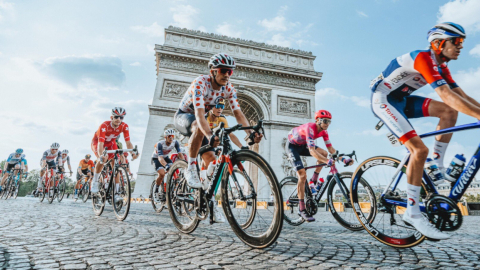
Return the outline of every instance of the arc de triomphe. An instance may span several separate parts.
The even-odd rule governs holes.
[[[291,128],[313,120],[315,105],[315,84],[321,80],[322,73],[314,70],[313,62],[316,57],[309,52],[251,41],[170,26],[165,31],[165,44],[155,46],[155,51],[157,74],[157,82],[152,104],[149,107],[149,120],[141,157],[136,186],[132,198],[141,197],[148,198],[151,184],[156,174],[150,162],[154,144],[162,137],[165,129],[173,127],[173,117],[178,108],[180,100],[194,78],[202,74],[208,74],[207,60],[215,53],[223,52],[233,56],[238,66],[230,80],[237,90],[240,105],[247,118],[253,123],[264,118],[266,138],[255,149],[270,163],[280,181],[287,174],[292,174],[291,166],[286,160],[283,148],[284,141]]]

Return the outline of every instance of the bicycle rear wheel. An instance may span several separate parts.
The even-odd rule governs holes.
[[[269,246],[275,242],[280,234],[283,223],[283,203],[281,190],[276,177],[270,166],[261,156],[254,152],[249,150],[241,150],[232,155],[232,164],[240,171],[244,178],[243,188],[245,198],[236,200],[234,208],[228,203],[222,203],[227,219],[236,235],[246,244],[255,248],[264,248]],[[223,174],[222,183],[222,202],[230,202],[228,189],[231,175],[234,171],[229,172],[228,165],[225,163],[223,168],[219,168]],[[255,213],[247,214],[241,209],[247,209],[249,203],[255,203],[249,209]]]
[[[298,191],[297,188],[298,178],[289,176],[283,179],[280,183],[281,192],[282,192],[284,214],[283,217],[286,222],[290,225],[294,226],[298,226],[304,223],[306,221],[298,215],[299,207]]]
[[[356,216],[364,228],[377,240],[387,245],[398,248],[406,248],[416,246],[425,240],[425,237],[413,227],[405,224],[402,218],[405,208],[396,206],[388,201],[382,194],[387,185],[389,185],[396,171],[400,164],[400,160],[385,156],[377,156],[366,160],[359,165],[352,177],[351,190],[351,200]],[[401,170],[399,174],[395,179],[400,178],[398,185],[393,192],[389,190],[386,195],[391,201],[402,201],[406,203],[407,199],[406,190],[407,179],[406,172],[406,165]],[[367,182],[371,189],[366,189],[362,184],[363,181]],[[370,221],[368,217],[373,214],[374,218]]]
[[[173,223],[178,230],[184,233],[191,233],[196,229],[200,221],[197,216],[194,204],[196,198],[195,195],[195,190],[190,188],[187,184],[186,179],[184,175],[188,166],[187,162],[179,159],[174,162],[172,166],[171,166],[167,175],[167,191],[166,198],[168,210]]]
[[[338,174],[342,187],[347,193],[347,198],[338,186],[337,182],[333,178],[330,182],[327,193],[327,200],[329,207],[331,213],[340,225],[350,230],[355,231],[363,230],[363,226],[358,220],[353,210],[349,195],[349,191],[351,184],[352,176],[352,172],[345,172]],[[362,178],[359,183],[360,187],[370,193],[374,193],[372,187]],[[367,221],[371,222],[375,216],[374,212],[370,212],[366,217]]]
[[[65,180],[63,179],[61,179],[58,185],[58,189],[57,200],[59,202],[61,202],[64,196],[66,187],[65,188],[66,183],[65,185]]]
[[[125,220],[128,215],[130,207],[131,199],[131,188],[130,183],[129,176],[125,168],[121,166],[117,167],[116,176],[113,181],[117,181],[115,179],[119,178],[119,184],[118,189],[116,182],[112,183],[112,204],[114,212],[116,216],[117,220],[121,221]]]

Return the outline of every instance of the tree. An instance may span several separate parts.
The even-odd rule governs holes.
[[[1,173],[2,177],[4,172],[3,171],[5,164],[7,161],[6,160],[2,160],[0,163],[0,170],[2,170],[2,175]]]
[[[37,170],[31,170],[28,175],[27,179],[22,179],[22,181],[20,184],[19,193],[18,191],[18,196],[25,196],[28,194],[30,194],[37,188],[38,180],[40,177],[40,172]]]

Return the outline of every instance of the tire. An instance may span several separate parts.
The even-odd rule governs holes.
[[[154,195],[154,191],[156,183],[156,180],[154,179],[151,186],[150,193],[150,197],[151,203],[153,208],[156,213],[161,213],[165,206],[166,202],[167,201],[160,202],[156,202]],[[158,187],[161,188],[163,187]]]
[[[87,201],[90,194],[90,187],[88,182],[84,184],[81,191],[82,193],[82,199],[83,203],[87,203],[85,202]]]
[[[257,169],[255,174],[256,178],[251,181],[259,180],[266,180],[267,184],[260,182],[255,189],[257,203],[267,202],[266,209],[255,208],[256,214],[253,224],[244,229],[242,226],[243,222],[237,220],[240,216],[236,217],[237,211],[231,208],[230,203],[222,203],[224,211],[232,229],[240,240],[251,247],[258,248],[265,248],[275,243],[281,232],[283,224],[283,203],[282,194],[275,174],[270,166],[261,156],[254,152],[249,150],[241,150],[233,153],[231,159],[232,164],[240,170],[248,175],[247,170],[254,170],[255,165]],[[222,188],[222,202],[229,202],[228,193],[228,179],[229,177],[228,164],[225,163],[223,169],[223,176],[221,184]],[[270,214],[268,206],[269,199],[274,201]],[[265,223],[265,228],[259,229],[261,223]],[[267,219],[272,216],[270,224],[269,225]]]
[[[343,196],[336,200],[335,187],[337,186],[337,182],[333,178],[330,182],[327,193],[327,198],[328,206],[332,215],[337,221],[341,225],[347,229],[354,231],[359,231],[364,229],[362,225],[358,220],[355,214],[349,197],[345,199]],[[344,172],[339,174],[339,178],[344,184],[344,188],[349,191],[351,181],[353,173],[351,172]],[[362,185],[364,189],[369,189],[370,193],[375,193],[374,192],[371,186],[362,178],[360,180]],[[343,212],[337,211],[333,202],[343,202]],[[375,216],[373,212],[369,212],[371,213],[367,216],[367,221],[371,222]],[[342,195],[344,194],[340,193]]]
[[[59,185],[58,183],[58,188],[57,201],[60,202],[62,201],[65,193],[65,180],[63,179],[61,179]]]
[[[92,196],[92,204],[93,210],[96,216],[100,216],[103,212],[105,207],[106,199],[106,194],[103,188],[101,188],[99,193],[94,195],[93,193]],[[102,171],[100,176],[99,179],[99,183],[104,183],[104,179],[107,177],[104,171]]]
[[[284,202],[284,213],[283,217],[286,222],[290,225],[294,226],[298,226],[304,223],[306,221],[298,215],[298,203],[291,203],[290,198],[298,200],[298,194],[297,187],[298,179],[295,177],[289,176],[281,180],[280,187],[282,195]]]
[[[167,192],[166,196],[167,206],[171,219],[176,228],[180,231],[187,234],[193,232],[197,227],[200,221],[197,216],[195,209],[192,207],[193,205],[178,199],[178,194],[184,195],[184,197],[193,199],[190,191],[191,191],[186,182],[184,174],[188,166],[186,161],[178,159],[171,166],[167,175]]]
[[[13,198],[16,199],[18,195],[18,193],[20,186],[21,182],[19,180],[16,186],[15,184],[14,194],[13,192]]]
[[[45,183],[44,178],[43,176],[41,180],[41,191],[38,191],[38,197],[40,202],[44,202],[43,201],[45,197],[45,190],[46,188],[44,184]]]
[[[234,168],[233,170],[235,177],[234,179],[232,174],[228,179],[228,188],[227,193],[228,191],[229,204],[236,204],[236,201],[242,200],[239,193],[234,191],[240,183],[243,177],[243,182],[246,183],[248,181],[242,171],[238,168]],[[256,196],[252,198],[243,200],[246,203],[245,210],[243,210],[241,216],[245,216],[241,220],[237,219],[237,221],[244,230],[248,228],[253,222],[255,218],[257,211],[257,201]],[[234,181],[235,178],[238,181]]]
[[[379,241],[387,245],[398,248],[407,248],[415,246],[419,244],[425,240],[425,236],[412,227],[403,222],[401,209],[387,202],[380,196],[384,189],[390,182],[400,164],[400,160],[385,156],[377,156],[366,160],[359,165],[352,177],[350,197],[355,214],[362,225],[369,234]],[[399,183],[407,183],[406,174],[406,167],[405,164],[397,177],[401,177]],[[372,190],[364,189],[362,185],[363,181],[367,182],[369,186],[378,188]],[[361,205],[367,198],[370,205],[362,209]],[[401,199],[406,201],[405,194],[397,194]],[[370,221],[366,218],[373,213],[374,217]]]
[[[119,190],[120,191],[116,192],[116,183],[112,183],[111,195],[112,201],[112,206],[117,219],[117,220],[121,221],[125,220],[128,215],[130,207],[131,201],[131,188],[130,183],[129,176],[125,168],[121,166],[119,166],[116,171],[113,181],[119,176]]]
[[[12,178],[12,174],[10,174],[10,175],[7,179],[5,187],[5,191],[3,199],[4,198],[6,200],[12,195],[12,191],[11,188],[13,179]]]

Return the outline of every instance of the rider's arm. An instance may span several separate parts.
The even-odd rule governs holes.
[[[230,133],[229,136],[231,140],[237,147],[241,148],[243,146],[242,144],[236,135],[232,133]]]
[[[164,156],[159,155],[158,158],[159,162],[164,166],[168,165],[167,164],[164,158],[162,157]]]
[[[99,140],[97,147],[97,152],[98,156],[102,156],[102,155],[104,151],[104,142],[100,142]]]
[[[473,117],[480,120],[480,107],[474,104],[467,99],[463,97],[455,91],[454,91],[447,85],[442,85],[434,89],[438,94],[445,104],[458,111]]]
[[[210,129],[208,122],[205,118],[204,116],[205,114],[205,109],[203,108],[196,108],[195,111],[195,118],[196,116],[198,126],[204,135],[208,138],[210,138],[213,134],[211,130]]]
[[[480,107],[480,103],[478,102],[474,99],[466,94],[460,87],[451,88],[453,89],[451,90],[455,92],[472,103],[477,106]]]
[[[309,151],[311,155],[312,156],[318,160],[324,163],[328,163],[329,159],[320,154],[315,148],[315,145],[311,146],[313,147],[308,147]]]
[[[59,166],[59,167],[63,165],[63,160],[61,156],[61,152],[59,151],[58,150],[57,163],[58,161],[57,166]]]
[[[334,146],[328,146],[327,148],[330,154],[334,154],[336,151],[337,150],[332,147]]]
[[[81,175],[82,173],[81,169],[82,167],[80,164],[79,167],[77,169],[78,174]]]

